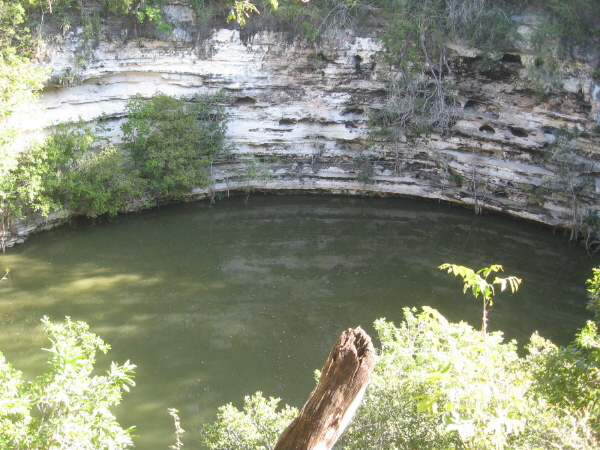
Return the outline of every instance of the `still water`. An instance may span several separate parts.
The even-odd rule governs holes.
[[[567,343],[588,317],[584,283],[600,260],[589,258],[583,249],[548,229],[496,216],[474,216],[471,211],[440,204],[397,199],[253,195],[246,206],[242,197],[223,200],[211,207],[206,203],[185,204],[121,217],[95,226],[80,219],[76,229],[65,227],[38,234],[0,258],[0,265],[11,268],[10,280],[0,285],[0,349],[15,366],[30,375],[44,371],[46,355],[39,348],[48,346],[38,321],[44,314],[58,322],[67,315],[86,322],[113,347],[107,357],[98,358],[98,366],[108,369],[110,359],[121,363],[128,359],[137,365],[136,386],[116,412],[122,426],[137,426],[136,448],[161,450],[174,443],[173,424],[166,408],[178,408],[186,432],[186,448],[197,448],[197,435],[202,423],[214,419],[217,407],[229,402],[241,407],[244,395],[260,390],[267,396],[282,397],[282,402],[300,407],[314,386],[313,370],[321,367],[339,334],[348,327],[362,326],[375,338],[370,324],[379,317],[400,321],[403,306],[432,305],[453,321],[464,320],[480,328],[481,305],[463,294],[460,280],[435,269],[440,263],[451,262],[478,268],[494,263],[503,263],[507,274],[522,277],[523,285],[516,295],[499,294],[490,314],[490,330],[504,329],[506,336],[524,343],[534,330],[558,343]]]

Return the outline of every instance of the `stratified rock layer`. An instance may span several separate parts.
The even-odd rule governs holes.
[[[594,134],[573,141],[572,154],[580,163],[581,172],[574,176],[588,179],[587,190],[578,196],[576,206],[547,157],[547,148],[561,127],[595,130],[600,120],[600,89],[589,76],[598,56],[588,55],[570,68],[563,80],[564,90],[541,102],[527,87],[528,71],[535,59],[524,50],[497,56],[492,69],[486,68],[474,49],[449,44],[452,77],[448,80],[455,86],[457,118],[452,135],[442,137],[434,134],[411,143],[371,143],[367,134],[368,113],[382,106],[394,68],[387,64],[377,28],[331,32],[316,44],[284,31],[227,28],[211,29],[196,23],[192,11],[184,5],[167,5],[166,13],[174,28],[173,34],[165,40],[135,36],[136,31],[125,22],[102,22],[100,40],[85,44],[81,27],[46,48],[45,63],[52,66],[54,85],[45,90],[38,108],[14,119],[31,139],[39,135],[41,129],[79,118],[90,121],[102,116],[110,118],[112,139],[118,143],[127,99],[136,94],[148,97],[157,92],[186,97],[225,90],[228,99],[230,155],[214,165],[212,187],[192,193],[199,198],[220,191],[255,189],[378,195],[398,195],[441,200],[469,205],[477,211],[489,209],[554,226],[569,228],[576,221],[600,207],[600,151]],[[262,165],[262,176],[251,179],[247,176],[248,163]],[[17,229],[12,241],[19,240],[35,226]]]

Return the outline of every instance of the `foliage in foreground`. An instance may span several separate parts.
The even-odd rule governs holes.
[[[404,308],[404,321],[398,326],[381,318],[375,324],[381,344],[380,358],[360,409],[336,447],[348,449],[459,448],[555,448],[568,449],[597,448],[600,431],[600,343],[594,322],[589,322],[570,346],[558,347],[535,333],[527,347],[528,356],[519,357],[516,341],[504,342],[501,332],[484,334],[465,323],[450,323],[436,310],[425,306],[421,312]],[[276,403],[270,403],[268,408],[238,410],[231,405],[221,408],[217,422],[208,426],[200,441],[211,449],[238,448],[272,448],[280,431],[286,426],[278,422],[277,428],[268,428],[274,416],[283,421],[286,411],[276,412]],[[600,293],[600,267],[588,282],[592,308]],[[249,435],[247,423],[264,424],[263,430],[255,426]],[[265,404],[259,393],[252,401]],[[270,420],[263,420],[256,414],[263,414]],[[223,440],[234,435],[236,440]]]
[[[493,305],[493,297],[495,294],[495,289],[494,285],[499,285],[502,292],[509,285],[512,293],[516,292],[522,280],[514,276],[510,276],[505,278],[495,277],[491,283],[487,281],[490,274],[505,270],[501,265],[496,264],[481,269],[477,271],[460,265],[446,263],[437,267],[441,270],[447,270],[447,272],[463,278],[463,294],[470,290],[475,299],[481,297],[483,309],[482,320],[482,331],[485,337],[487,330],[487,308]]]
[[[579,411],[551,403],[539,390],[535,378],[545,359],[530,356],[519,359],[516,342],[503,342],[502,333],[488,333],[484,344],[482,334],[464,323],[450,323],[436,310],[425,307],[421,313],[405,308],[405,321],[398,327],[384,320],[378,320],[375,325],[382,344],[381,357],[362,407],[339,444],[341,448],[477,448],[592,448],[597,444],[593,437],[592,422],[590,416],[580,416]]]
[[[598,448],[600,431],[600,343],[596,321],[589,321],[570,346],[559,347],[535,334],[527,346],[528,355],[520,358],[515,341],[504,342],[501,332],[483,333],[464,323],[450,323],[436,310],[424,306],[422,312],[405,307],[403,322],[398,326],[382,318],[374,323],[381,343],[379,360],[361,407],[336,447],[348,449],[459,448],[552,448],[571,449]],[[49,360],[50,370],[30,383],[0,355],[0,448],[126,448],[132,445],[130,430],[122,430],[109,408],[120,403],[123,391],[133,384],[133,365],[128,362],[121,366],[113,363],[105,376],[92,375],[97,350],[107,351],[110,347],[88,330],[86,323],[67,321],[63,324],[53,324],[45,317],[43,323],[52,343]],[[277,412],[279,399],[265,399],[260,392],[247,398],[241,412],[230,404],[219,409],[218,419],[201,433],[201,444],[210,449],[256,449],[272,448],[280,434],[298,411],[287,406]],[[587,282],[591,308],[599,318],[600,272],[599,266]],[[177,447],[182,433],[176,411],[172,410],[176,425]]]
[[[64,449],[68,448],[89,449],[107,448],[122,449],[132,446],[131,429],[123,429],[118,423],[110,408],[121,403],[123,391],[134,385],[133,376],[135,366],[128,361],[121,366],[113,362],[105,375],[92,375],[97,350],[107,353],[110,346],[90,331],[88,325],[82,322],[73,322],[67,317],[64,324],[53,324],[45,317],[42,322],[52,344],[48,350],[50,369],[32,382],[24,381],[21,371],[16,370],[0,352],[0,449]]]
[[[245,397],[242,412],[234,407],[231,403],[219,408],[217,422],[205,426],[200,439],[201,444],[210,449],[227,449],[250,450],[268,448],[272,448],[280,435],[291,421],[298,413],[297,409],[287,405],[278,412],[277,409],[280,399],[276,398],[265,399],[260,391],[254,395]]]

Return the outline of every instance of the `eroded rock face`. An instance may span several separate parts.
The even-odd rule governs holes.
[[[37,136],[40,128],[79,118],[90,121],[104,115],[111,119],[113,140],[119,141],[126,100],[134,95],[150,96],[157,92],[187,97],[226,90],[230,118],[228,133],[232,157],[214,165],[212,188],[192,193],[199,197],[222,191],[247,188],[359,194],[402,195],[457,202],[480,209],[488,209],[555,226],[568,227],[592,210],[600,209],[600,151],[596,134],[572,142],[573,157],[580,161],[580,171],[569,176],[588,179],[586,190],[578,194],[576,206],[566,190],[566,183],[547,159],[547,148],[563,125],[591,131],[600,123],[600,86],[589,77],[598,55],[587,55],[587,59],[571,67],[563,81],[564,90],[541,101],[527,89],[527,75],[535,59],[524,50],[500,55],[492,68],[487,68],[473,49],[455,45],[449,46],[457,113],[453,134],[444,137],[434,134],[416,141],[374,145],[367,139],[368,112],[381,106],[394,68],[386,64],[385,51],[378,39],[379,29],[337,31],[315,45],[286,31],[222,28],[213,30],[196,23],[192,12],[186,5],[167,5],[166,12],[175,30],[167,40],[136,36],[128,23],[102,23],[100,40],[88,46],[85,60],[82,64],[83,30],[79,28],[47,48],[44,62],[52,67],[55,85],[45,90],[38,108],[14,119],[29,137]],[[260,156],[272,175],[258,180],[246,180],[243,165],[234,161],[242,155]],[[360,154],[365,164],[356,163]]]

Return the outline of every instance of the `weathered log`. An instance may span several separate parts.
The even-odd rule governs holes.
[[[359,406],[374,368],[376,359],[374,347],[368,334],[359,327],[344,331],[330,353],[323,367],[319,381],[300,413],[280,435],[274,450],[327,450],[333,446],[348,425]]]

